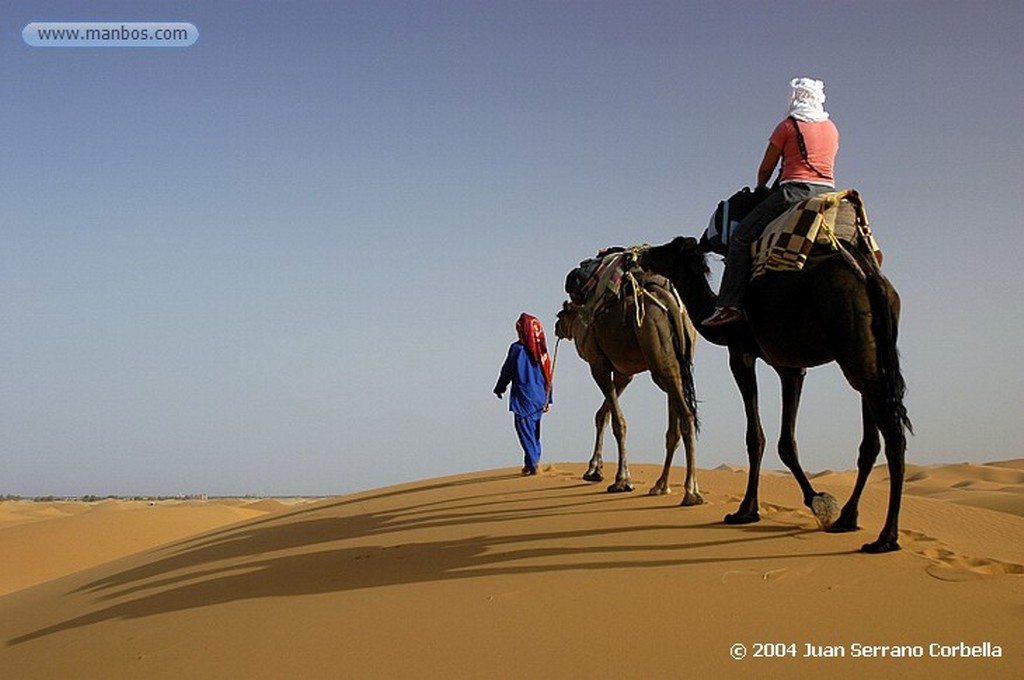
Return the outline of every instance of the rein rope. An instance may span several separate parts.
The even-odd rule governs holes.
[[[547,387],[546,403],[550,402],[553,389],[555,375],[555,371],[557,363],[558,351],[559,345],[562,339],[561,337],[557,337],[552,359],[551,372],[551,380]]]

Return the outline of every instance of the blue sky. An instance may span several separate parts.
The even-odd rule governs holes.
[[[0,10],[3,243],[0,265],[0,494],[336,494],[426,477],[522,464],[509,413],[490,393],[521,310],[533,313],[551,330],[567,270],[600,248],[700,234],[717,200],[753,180],[768,134],[785,112],[789,78],[806,74],[826,81],[827,106],[842,133],[838,183],[860,189],[904,307],[900,342],[915,429],[907,459],[916,464],[1020,458],[1018,405],[1024,372],[1015,357],[1024,324],[1017,298],[1024,240],[1014,196],[1023,183],[1024,49],[1018,35],[1024,12],[1019,2],[725,2],[94,2],[24,2]],[[810,370],[798,431],[803,461],[810,470],[853,468],[860,431],[858,399],[833,365]],[[25,45],[20,32],[31,21],[190,21],[201,35],[190,48],[42,48]],[[703,342],[698,349],[697,376],[703,426],[699,465],[744,464],[742,409],[722,349]],[[556,370],[556,404],[544,421],[545,461],[586,461],[599,393],[571,345],[561,344]],[[661,461],[666,417],[664,397],[642,376],[624,397],[633,461]],[[778,436],[777,382],[763,369],[761,410],[770,442]],[[766,463],[780,466],[771,444]]]

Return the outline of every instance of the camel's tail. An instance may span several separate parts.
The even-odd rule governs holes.
[[[904,401],[906,390],[906,384],[900,368],[900,358],[897,346],[899,312],[898,305],[898,297],[894,302],[889,293],[890,287],[873,258],[868,256],[859,258],[866,275],[866,284],[872,311],[872,329],[876,339],[877,359],[885,398],[889,413],[894,414],[897,423],[904,430],[913,433],[913,428]]]
[[[700,421],[698,415],[698,403],[693,372],[693,359],[695,352],[695,335],[686,332],[684,328],[676,328],[674,345],[679,358],[684,396],[686,404],[693,417],[695,431],[699,433],[700,429]],[[680,315],[673,315],[676,324],[686,314],[685,309],[679,307]],[[685,347],[681,347],[681,340]]]
[[[696,332],[689,332],[687,327],[689,323],[687,313],[671,283],[663,279],[665,286],[656,284],[647,290],[657,289],[660,301],[664,304],[672,326],[673,334],[673,344],[679,365],[685,404],[693,417],[695,431],[699,433],[700,423],[698,415],[698,402],[693,372],[693,359],[695,352]]]

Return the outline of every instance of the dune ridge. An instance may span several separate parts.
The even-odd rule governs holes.
[[[584,464],[549,464],[538,477],[520,478],[516,469],[483,471],[297,504],[247,506],[223,501],[137,506],[121,502],[32,508],[0,502],[0,541],[21,534],[20,549],[3,552],[5,574],[30,571],[67,531],[106,545],[88,564],[62,550],[54,561],[67,560],[63,573],[9,590],[0,599],[0,675],[21,678],[251,677],[378,678],[685,677],[709,672],[718,677],[791,677],[807,672],[846,678],[877,674],[914,678],[968,676],[1019,677],[1024,670],[1020,631],[1024,613],[1024,460],[913,468],[907,475],[899,553],[868,557],[856,550],[880,528],[888,495],[884,470],[875,470],[861,505],[861,532],[837,535],[820,532],[789,475],[772,472],[762,475],[760,524],[731,528],[720,521],[742,497],[746,471],[725,467],[699,473],[706,504],[693,508],[679,507],[682,470],[674,470],[675,493],[664,498],[644,495],[659,473],[658,465],[632,465],[637,492],[615,496],[581,480]],[[815,485],[845,500],[854,473],[827,471],[814,476]],[[117,550],[115,537],[134,537]]]

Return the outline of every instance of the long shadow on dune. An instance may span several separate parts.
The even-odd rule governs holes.
[[[508,474],[489,475],[438,481],[427,485],[414,483],[354,494],[339,500],[326,501],[283,513],[275,513],[271,516],[246,522],[246,529],[269,523],[279,523],[283,518],[293,518],[304,515],[322,512],[327,509],[340,509],[348,506],[392,499],[411,494],[420,495],[437,491],[509,479],[515,476]],[[204,534],[204,539],[232,533],[237,529],[233,525],[222,529],[212,531]],[[170,545],[187,545],[194,542],[194,538],[187,538]]]
[[[87,584],[74,592],[91,592],[108,591],[131,583],[148,582],[139,587],[146,590],[153,585],[147,581],[155,576],[178,573],[180,579],[191,580],[194,574],[181,572],[196,566],[312,546],[346,539],[376,537],[417,529],[441,528],[457,525],[464,528],[480,523],[511,520],[524,517],[556,516],[573,512],[586,512],[587,505],[599,503],[601,499],[553,498],[547,501],[544,510],[497,510],[497,506],[516,504],[526,496],[540,494],[551,489],[529,489],[517,491],[515,497],[502,499],[488,493],[380,509],[350,516],[339,515],[347,506],[360,505],[372,506],[377,501],[389,500],[402,494],[417,493],[424,495],[453,486],[446,483],[397,492],[378,494],[328,503],[252,521],[175,543],[160,551],[167,556]],[[104,600],[129,594],[132,589],[106,594]],[[508,479],[504,476],[472,480],[480,483]],[[431,508],[447,508],[446,512],[431,512]],[[583,483],[575,488],[591,489],[591,485]]]
[[[528,489],[448,498],[428,504],[416,504],[416,489],[347,499],[252,522],[154,552],[155,560],[90,583],[72,593],[101,608],[88,614],[48,626],[8,641],[12,646],[65,631],[117,619],[132,619],[244,600],[333,593],[386,586],[494,576],[646,566],[680,566],[794,558],[784,541],[811,531],[800,526],[770,525],[731,528],[727,538],[699,539],[700,530],[723,527],[720,523],[698,524],[642,522],[609,528],[597,515],[635,511],[643,521],[645,512],[672,512],[682,519],[687,510],[663,507],[624,507],[605,494],[595,494],[588,485]],[[593,514],[594,520],[568,530],[537,530],[545,518]],[[434,530],[453,526],[465,529],[458,540],[439,540]],[[722,556],[723,547],[749,545],[753,550],[740,556]],[[667,542],[653,533],[679,529],[678,538]],[[803,554],[799,557],[843,555],[849,551]],[[481,484],[505,477],[477,479]],[[400,503],[393,502],[402,494],[410,495]]]

